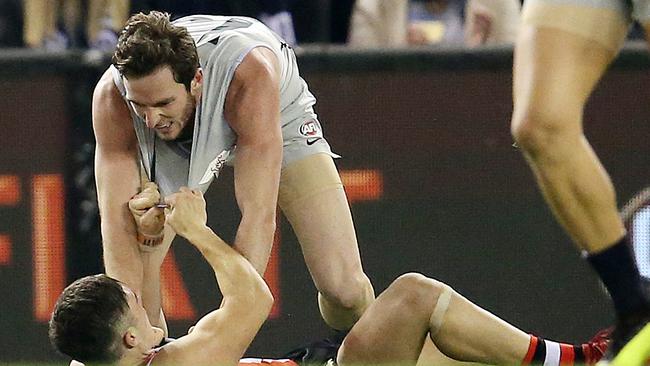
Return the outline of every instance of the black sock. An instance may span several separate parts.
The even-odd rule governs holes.
[[[650,303],[645,294],[641,283],[641,279],[631,250],[628,243],[627,235],[613,245],[601,252],[589,255],[588,260],[599,275],[609,292],[613,301],[616,312],[619,317],[632,313],[646,306]]]

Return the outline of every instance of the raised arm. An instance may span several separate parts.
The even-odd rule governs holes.
[[[93,94],[92,111],[93,125],[96,141],[95,164],[95,172],[103,242],[104,265],[107,275],[122,281],[140,295],[142,289],[143,267],[138,247],[135,224],[126,203],[140,190],[140,179],[137,152],[137,142],[128,108],[113,82],[111,73],[107,70],[98,83]]]
[[[274,53],[268,49],[259,47],[254,49],[246,56],[237,70],[228,91],[225,109],[225,115],[231,126],[237,134],[237,149],[235,165],[235,193],[242,217],[237,233],[234,245],[253,265],[260,274],[264,273],[272,244],[275,227],[275,217],[282,156],[282,138],[280,122],[278,62]]]
[[[162,310],[161,285],[161,267],[175,234],[171,228],[165,224],[165,217],[163,209],[156,206],[162,200],[157,185],[153,182],[146,182],[143,186],[143,190],[128,201],[128,206],[133,216],[138,231],[149,238],[146,242],[150,245],[139,244],[143,271],[142,303],[152,325],[164,330],[167,337],[167,326]],[[164,238],[160,244],[156,244],[157,238]]]
[[[273,298],[267,285],[248,260],[218,237],[206,224],[205,202],[200,192],[182,188],[180,192],[165,198],[171,207],[167,217],[167,223],[180,235],[184,237],[198,249],[214,270],[218,284],[223,296],[223,300],[220,308],[208,314],[199,320],[191,333],[165,346],[156,360],[156,364],[182,365],[236,365],[267,317],[273,302]]]

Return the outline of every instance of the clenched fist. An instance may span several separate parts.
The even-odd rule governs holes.
[[[169,210],[167,214],[167,222],[174,230],[178,234],[186,238],[191,234],[197,232],[206,227],[207,216],[206,209],[206,203],[201,192],[197,190],[191,190],[186,187],[181,187],[180,191],[165,198],[165,202],[169,205]]]
[[[164,209],[156,206],[160,203],[160,194],[157,185],[153,182],[146,182],[143,190],[132,198],[128,203],[128,205],[136,224],[138,239],[140,243],[146,246],[155,246],[161,243],[163,238],[163,232],[165,221]]]

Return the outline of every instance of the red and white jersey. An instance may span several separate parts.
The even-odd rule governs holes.
[[[272,366],[299,366],[295,361],[288,359],[273,359],[251,358],[245,358],[240,360],[239,366],[255,366],[259,365]]]

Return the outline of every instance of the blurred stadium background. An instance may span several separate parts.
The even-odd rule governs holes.
[[[447,282],[470,299],[525,330],[565,341],[581,342],[612,321],[608,302],[595,276],[578,255],[545,206],[520,152],[512,144],[510,133],[512,48],[371,51],[355,51],[343,48],[313,46],[297,50],[301,70],[318,101],[316,107],[330,144],[343,157],[338,162],[351,202],[364,265],[378,292],[399,274],[414,270]],[[3,50],[0,56],[0,276],[0,363],[64,361],[50,349],[45,328],[52,305],[62,288],[77,277],[102,271],[97,207],[94,200],[93,141],[90,113],[91,90],[109,59],[79,50],[53,54],[22,50]],[[650,120],[650,64],[643,44],[629,44],[591,99],[586,114],[586,132],[615,182],[621,204],[648,184]],[[316,294],[289,224],[281,218],[273,256],[267,275],[277,299],[276,307],[250,351],[251,355],[277,356],[297,345],[329,334],[318,314]],[[163,270],[164,305],[173,335],[182,335],[197,317],[217,306],[220,301],[210,269],[192,248],[177,239]],[[227,172],[208,192],[209,222],[225,239],[233,239],[239,215],[233,196],[231,172]]]

